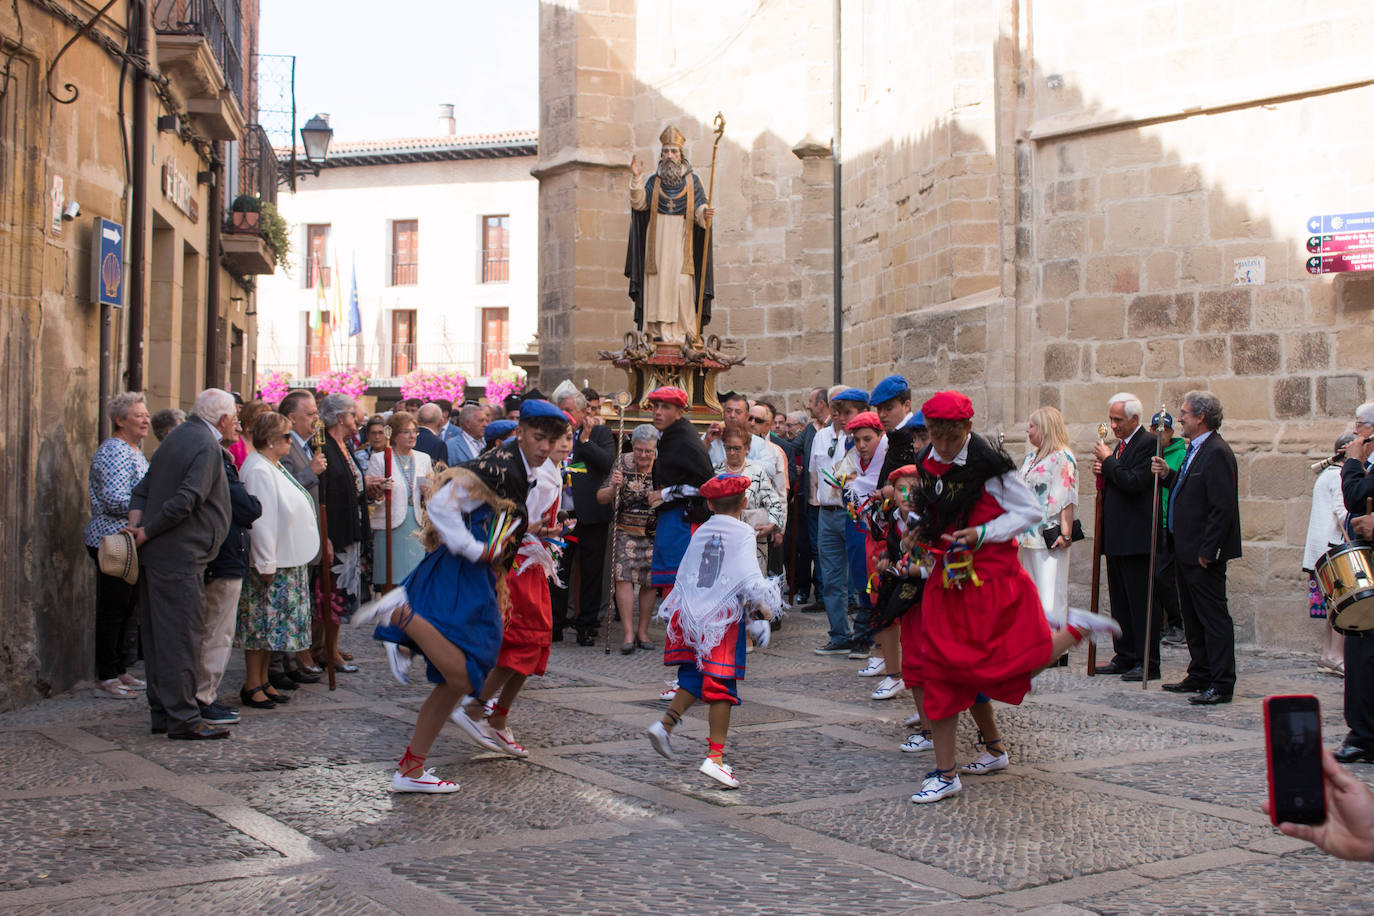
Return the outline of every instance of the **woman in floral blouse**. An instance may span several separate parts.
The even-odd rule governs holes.
[[[150,417],[143,392],[125,392],[111,398],[106,408],[115,432],[99,446],[92,458],[88,485],[91,519],[84,531],[83,541],[94,561],[101,539],[126,527],[132,489],[147,472],[149,464],[140,447],[150,427]],[[97,561],[97,598],[95,628],[95,657],[97,680],[94,693],[98,698],[135,699],[146,684],[125,671],[122,646],[125,631],[134,618],[137,588],[120,578],[101,574]]]
[[[1054,624],[1063,624],[1067,616],[1069,548],[1077,499],[1077,470],[1075,458],[1069,448],[1068,433],[1061,413],[1055,407],[1043,407],[1030,414],[1027,430],[1028,441],[1034,450],[1027,455],[1021,467],[1022,476],[1039,501],[1043,512],[1042,521],[1019,536],[1019,556],[1023,566],[1034,580],[1048,619]],[[1048,546],[1043,531],[1057,525],[1061,535]]]
[[[624,632],[622,654],[630,654],[635,648],[654,649],[647,630],[655,602],[655,590],[650,587],[649,577],[653,548],[652,522],[655,514],[648,501],[648,494],[653,489],[652,476],[659,434],[651,424],[640,424],[631,433],[632,453],[619,456],[610,475],[598,490],[597,501],[607,505],[614,500],[618,491],[612,561],[615,600]],[[638,588],[638,618],[634,613]]]

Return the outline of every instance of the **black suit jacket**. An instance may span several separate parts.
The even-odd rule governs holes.
[[[1176,560],[1197,566],[1199,557],[1214,560],[1228,560],[1241,556],[1241,536],[1238,500],[1238,474],[1236,460],[1230,447],[1216,431],[1201,443],[1181,479],[1178,471],[1171,471],[1161,482],[1170,489],[1170,507]]]
[[[1341,472],[1342,493],[1345,507],[1352,517],[1367,514],[1367,500],[1374,497],[1374,476],[1368,472],[1363,461],[1355,458],[1348,458],[1343,465]]]
[[[422,425],[418,430],[415,448],[429,456],[434,464],[442,464],[447,466],[448,458],[447,444],[437,435]]]
[[[615,455],[615,437],[609,428],[602,423],[592,427],[589,441],[582,441],[580,429],[570,457],[574,463],[581,462],[586,466],[586,472],[573,474],[571,486],[575,514],[579,523],[588,525],[609,523],[611,519],[611,504],[600,504],[596,498],[597,491],[610,472]]]
[[[1151,543],[1152,501],[1154,490],[1154,478],[1149,467],[1156,450],[1156,437],[1147,430],[1139,427],[1119,458],[1114,453],[1102,461],[1102,476],[1105,482],[1104,499],[1103,552],[1105,556],[1149,555]]]
[[[147,472],[133,490],[129,508],[143,511],[141,525],[149,540],[139,549],[140,564],[163,571],[199,567],[198,575],[216,554],[228,533],[231,516],[230,496],[223,463],[223,452],[216,433],[198,417],[192,417],[171,431],[154,453]]]

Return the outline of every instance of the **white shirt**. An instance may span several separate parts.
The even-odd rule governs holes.
[[[430,456],[413,447],[408,457],[414,464],[410,494],[406,494],[406,481],[400,466],[400,456],[393,452],[391,466],[392,493],[390,527],[397,528],[405,521],[408,495],[418,524],[423,525],[424,517],[420,485],[428,480],[432,473],[432,462]],[[385,472],[385,458],[383,452],[376,452],[370,456],[366,474],[370,476],[383,477]],[[375,530],[383,530],[385,506],[384,502],[369,505],[370,527]]]
[[[1341,486],[1341,466],[1339,463],[1322,471],[1315,481],[1303,560],[1303,569],[1310,571],[1314,569],[1317,561],[1331,546],[1344,542],[1343,525],[1347,515],[1343,501]]]
[[[987,523],[984,541],[994,543],[1011,541],[1028,528],[1042,520],[1043,511],[1037,499],[1017,470],[1013,469],[985,482],[985,490],[1003,509],[1003,513]],[[965,440],[964,446],[951,464],[962,466],[967,462],[969,440]],[[940,461],[940,456],[936,452],[933,457]]]
[[[318,521],[313,504],[307,492],[283,469],[255,451],[247,456],[239,473],[242,484],[261,503],[262,515],[251,525],[250,558],[254,569],[264,574],[309,563],[320,551]]]
[[[809,475],[814,484],[815,497],[813,503],[820,506],[842,506],[843,502],[840,491],[822,478],[822,471],[828,471],[832,473],[845,456],[843,442],[845,435],[844,431],[837,432],[832,425],[819,431],[814,438],[809,463]]]

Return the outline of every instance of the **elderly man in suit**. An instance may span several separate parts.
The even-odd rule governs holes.
[[[206,623],[205,570],[225,539],[230,527],[231,507],[220,442],[237,423],[237,409],[232,395],[214,387],[198,394],[189,420],[174,429],[155,452],[147,473],[132,491],[128,528],[139,550],[141,569],[139,588],[144,624],[143,637],[152,732],[174,739],[202,740],[229,737],[229,730],[204,723],[196,698],[198,668]]]
[[[571,475],[573,510],[577,523],[574,532],[576,561],[579,567],[579,584],[576,616],[568,621],[570,599],[565,598],[561,607],[555,607],[554,636],[560,640],[562,628],[570,622],[576,627],[578,646],[594,645],[602,609],[609,598],[605,583],[605,562],[611,507],[596,500],[597,490],[609,474],[616,455],[615,437],[598,416],[590,411],[587,397],[568,379],[556,386],[552,396],[553,403],[572,417],[575,434],[574,446],[569,459],[571,463],[584,465],[587,471]]]
[[[1238,501],[1238,475],[1236,459],[1219,432],[1223,417],[1221,402],[1214,394],[1204,391],[1187,391],[1178,419],[1188,443],[1180,469],[1172,472],[1163,458],[1152,459],[1152,468],[1170,492],[1166,525],[1175,558],[1182,614],[1190,659],[1187,675],[1181,682],[1163,685],[1165,690],[1178,693],[1197,693],[1188,700],[1195,705],[1213,705],[1231,702],[1236,678],[1233,622],[1228,609],[1226,587],[1226,562],[1241,555],[1241,534]]]
[[[429,456],[433,464],[447,464],[448,448],[441,435],[446,421],[442,409],[438,404],[431,402],[420,407],[417,416],[419,426],[415,448]]]
[[[319,480],[326,467],[326,459],[322,451],[314,453],[311,441],[319,411],[313,392],[297,388],[288,393],[278,406],[278,411],[290,421],[290,451],[279,462],[309,494],[318,515]],[[312,612],[312,644],[310,650],[299,654],[294,660],[287,657],[288,653],[272,652],[269,668],[269,682],[278,690],[295,690],[298,682],[317,682],[324,670],[313,662],[312,653],[317,655],[323,651],[323,629],[317,614]],[[312,580],[311,599],[313,607],[313,583],[319,572],[319,557],[309,563]]]
[[[458,424],[456,428],[456,434],[446,439],[447,457],[447,464],[451,467],[476,458],[484,449],[484,434],[489,418],[488,408],[480,404],[470,403],[462,406],[458,413]]]
[[[1146,633],[1147,601],[1153,514],[1154,482],[1151,472],[1151,460],[1156,450],[1156,438],[1141,425],[1142,405],[1136,396],[1123,392],[1109,399],[1109,424],[1119,443],[1114,447],[1100,441],[1094,447],[1093,473],[1098,476],[1101,487],[1099,497],[1103,499],[1103,554],[1106,558],[1111,614],[1121,627],[1121,635],[1114,640],[1115,656],[1109,664],[1096,667],[1097,674],[1119,674],[1126,681],[1138,681],[1147,676],[1152,680],[1159,678],[1160,621],[1157,616]],[[1142,670],[1148,640],[1150,671]]]

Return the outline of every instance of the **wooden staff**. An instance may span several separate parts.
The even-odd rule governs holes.
[[[1160,477],[1152,471],[1152,507],[1151,540],[1149,559],[1149,579],[1147,587],[1147,610],[1144,640],[1142,676],[1142,689],[1147,689],[1149,680],[1148,673],[1149,669],[1155,578],[1155,569],[1160,518]],[[1162,457],[1162,438],[1156,435],[1155,459]],[[1163,424],[1162,418],[1167,414],[1166,406],[1161,404],[1159,411],[1161,429]]]
[[[393,586],[392,555],[392,527],[390,521],[392,498],[391,480],[392,468],[392,449],[390,445],[391,429],[389,424],[384,427],[386,436],[386,444],[384,448],[384,475],[386,479],[383,498],[384,506],[385,584],[385,588],[388,592]]]
[[[1099,610],[1101,561],[1102,555],[1102,540],[1104,524],[1104,504],[1105,480],[1098,474],[1096,488],[1094,526],[1093,567],[1091,579],[1090,602],[1090,613],[1097,614]],[[1096,658],[1096,643],[1090,636],[1088,640],[1087,676],[1095,676]],[[1097,432],[1100,441],[1105,439],[1108,429],[1107,424],[1099,424]]]
[[[338,624],[333,620],[332,601],[333,582],[332,567],[332,557],[328,555],[331,546],[329,542],[326,499],[327,489],[325,481],[321,477],[318,489],[318,520],[321,542],[321,558],[320,581],[322,596],[321,617],[325,643],[326,664],[329,690],[336,690],[335,658],[337,654]],[[318,454],[322,454],[325,446],[326,432],[322,421],[316,417],[312,445]]]
[[[704,297],[710,253],[710,243],[712,227],[712,218],[707,216],[702,255],[702,264],[698,280],[698,299],[696,312],[695,335],[696,344],[700,349],[703,320]],[[711,208],[713,196],[714,176],[717,158],[718,147],[725,128],[725,121],[722,114],[718,112],[713,121],[715,137],[713,148],[708,187],[707,209]],[[687,231],[692,231],[693,214],[688,214]]]
[[[609,655],[611,651],[610,642],[610,629],[617,607],[615,582],[612,577],[613,555],[616,534],[618,527],[618,508],[620,487],[614,487],[612,499],[612,524],[608,531],[608,541],[605,553],[603,572],[603,582],[609,583],[609,595],[608,608],[604,625],[604,653]],[[612,469],[613,473],[617,470],[622,458],[624,420],[626,407],[630,404],[632,397],[628,391],[620,391],[614,397],[615,405],[618,415],[618,427]],[[637,606],[632,595],[631,615],[637,614]]]

